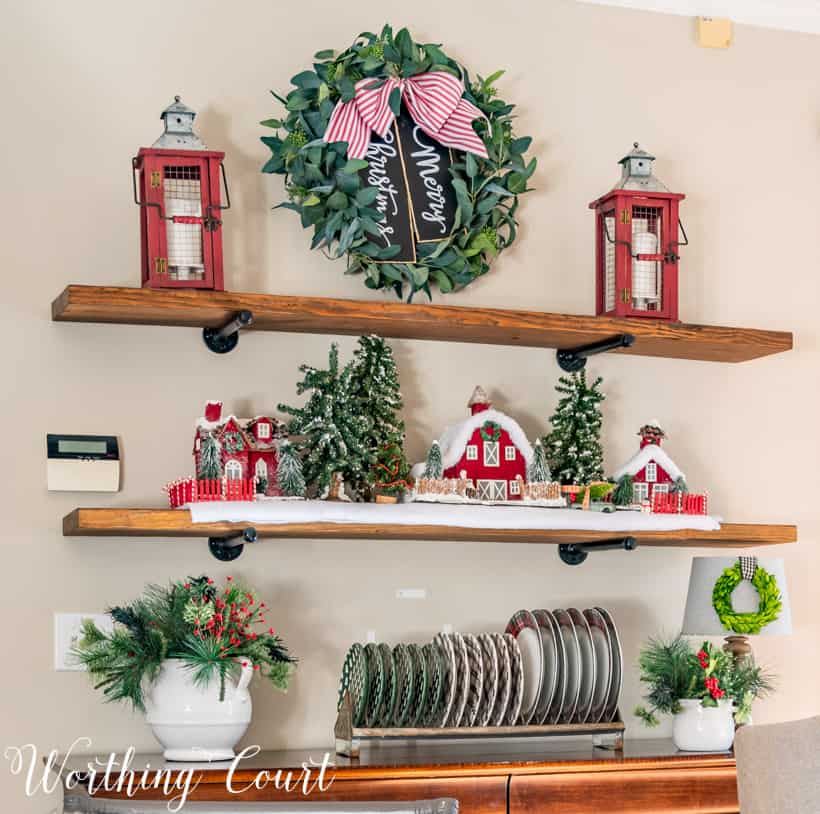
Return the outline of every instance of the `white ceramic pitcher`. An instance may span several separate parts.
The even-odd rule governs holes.
[[[161,673],[146,697],[146,719],[154,735],[164,748],[164,759],[174,761],[209,761],[230,760],[235,756],[234,747],[248,729],[252,714],[252,703],[248,688],[253,675],[253,665],[245,658],[238,682],[230,678],[226,679],[224,701],[219,699],[220,688],[218,678],[213,680],[205,687],[195,685],[192,680],[192,672],[181,659],[166,659],[161,666]]]
[[[729,751],[733,743],[735,731],[733,703],[728,699],[719,700],[716,707],[704,707],[699,699],[685,699],[680,701],[681,711],[673,718],[673,740],[677,748],[684,751],[715,752]]]

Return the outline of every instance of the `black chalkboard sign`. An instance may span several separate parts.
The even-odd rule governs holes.
[[[415,233],[419,242],[439,241],[447,237],[453,228],[457,206],[457,201],[449,169],[452,163],[450,149],[433,140],[403,110],[397,121],[399,140],[410,196]]]
[[[399,246],[401,251],[385,262],[416,262],[416,242],[430,242],[442,240],[449,235],[454,225],[457,201],[449,169],[453,160],[450,150],[436,142],[421,130],[403,109],[384,139],[372,133],[366,156],[369,166],[360,172],[363,184],[378,189],[377,199],[372,206],[384,215],[384,220],[379,221],[380,235],[371,235],[370,239],[382,247]]]
[[[399,246],[401,251],[385,262],[416,262],[415,244],[407,186],[396,129],[394,125],[383,138],[371,133],[370,143],[365,157],[370,165],[359,172],[366,187],[374,187],[379,191],[376,200],[371,206],[384,215],[384,219],[378,222],[380,235],[369,235],[371,240],[384,248]]]

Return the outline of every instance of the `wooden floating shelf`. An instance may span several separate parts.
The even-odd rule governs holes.
[[[740,362],[790,350],[793,345],[792,333],[786,332],[662,322],[649,319],[627,319],[485,308],[226,292],[69,285],[52,304],[53,321],[218,328],[223,326],[240,310],[250,310],[253,315],[252,330],[339,335],[377,334],[389,338],[414,339],[550,348],[571,348],[630,332],[635,337],[634,345],[613,352],[635,355],[722,362]]]
[[[550,530],[474,528],[439,525],[375,524],[321,522],[268,524],[219,522],[211,523],[192,523],[189,511],[167,509],[79,508],[63,517],[63,535],[69,537],[92,536],[106,537],[125,536],[166,538],[185,537],[205,538],[230,536],[252,526],[260,538],[412,540],[553,544],[606,541],[624,538],[627,534],[635,537],[640,546],[668,546],[749,547],[797,542],[797,527],[793,525],[722,524],[719,530],[631,531]]]

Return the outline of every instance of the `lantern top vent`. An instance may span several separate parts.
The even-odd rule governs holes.
[[[193,130],[193,121],[197,113],[182,102],[179,95],[174,97],[174,102],[163,111],[160,116],[164,123],[164,132],[153,145],[154,148],[169,149],[180,149],[201,150],[206,149],[206,145]]]
[[[613,189],[619,189],[652,192],[668,192],[669,190],[659,179],[652,174],[652,163],[655,157],[639,147],[638,142],[634,142],[632,150],[619,161],[622,167],[622,177]]]

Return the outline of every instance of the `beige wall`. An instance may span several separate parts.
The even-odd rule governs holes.
[[[5,665],[0,696],[3,745],[31,742],[48,749],[88,734],[100,749],[155,748],[144,722],[122,707],[102,705],[82,674],[52,671],[52,613],[97,610],[137,595],[145,583],[206,571],[250,578],[270,601],[273,620],[302,660],[299,676],[287,697],[256,687],[254,722],[247,740],[270,748],[329,744],[338,671],[346,645],[373,629],[386,640],[424,639],[448,622],[467,632],[499,628],[517,607],[604,604],[620,621],[629,669],[621,706],[629,713],[640,696],[634,666],[640,642],[653,632],[676,630],[682,615],[691,549],[594,556],[582,568],[567,570],[551,546],[362,542],[268,541],[228,567],[211,559],[202,540],[62,539],[60,518],[75,505],[161,506],[163,482],[190,471],[190,429],[206,398],[219,397],[236,413],[268,410],[280,400],[294,401],[297,364],[325,360],[329,337],[264,334],[243,336],[239,351],[223,359],[208,353],[194,330],[52,324],[48,305],[66,283],[138,285],[137,211],[131,202],[129,158],[160,133],[158,114],[176,92],[199,111],[198,128],[209,146],[226,150],[235,208],[225,216],[227,280],[233,290],[378,298],[314,252],[292,213],[269,210],[282,196],[282,178],[261,176],[260,119],[280,114],[267,89],[283,90],[318,48],[343,47],[359,30],[404,23],[483,74],[506,67],[501,93],[519,105],[519,134],[532,134],[539,165],[534,192],[522,200],[520,238],[487,278],[447,302],[582,313],[593,310],[592,217],[585,206],[617,178],[616,162],[635,138],[657,154],[658,176],[687,195],[682,212],[691,241],[681,263],[681,314],[684,320],[794,330],[795,352],[737,366],[632,358],[600,358],[589,367],[605,377],[605,447],[610,470],[633,451],[638,423],[657,416],[669,430],[668,448],[698,489],[709,488],[714,508],[731,520],[799,523],[800,544],[779,550],[787,563],[796,629],[792,638],[756,642],[759,658],[781,674],[779,692],[756,709],[761,723],[820,712],[820,525],[817,518],[818,407],[818,184],[820,180],[820,38],[739,27],[731,51],[706,51],[694,44],[692,20],[557,1],[509,4],[451,1],[324,3],[219,2],[55,3],[32,0],[5,5],[2,33],[4,135],[1,200],[3,295],[3,583],[0,591]],[[554,404],[557,369],[550,351],[395,341],[406,399],[410,455],[418,457],[444,424],[461,416],[474,383],[482,383],[531,435],[543,431]],[[123,437],[125,460],[123,491],[112,497],[46,493],[44,436],[47,431],[113,433]],[[427,587],[427,602],[398,602],[397,587]],[[20,792],[2,767],[0,797],[10,803]],[[627,715],[630,738],[649,734]]]

